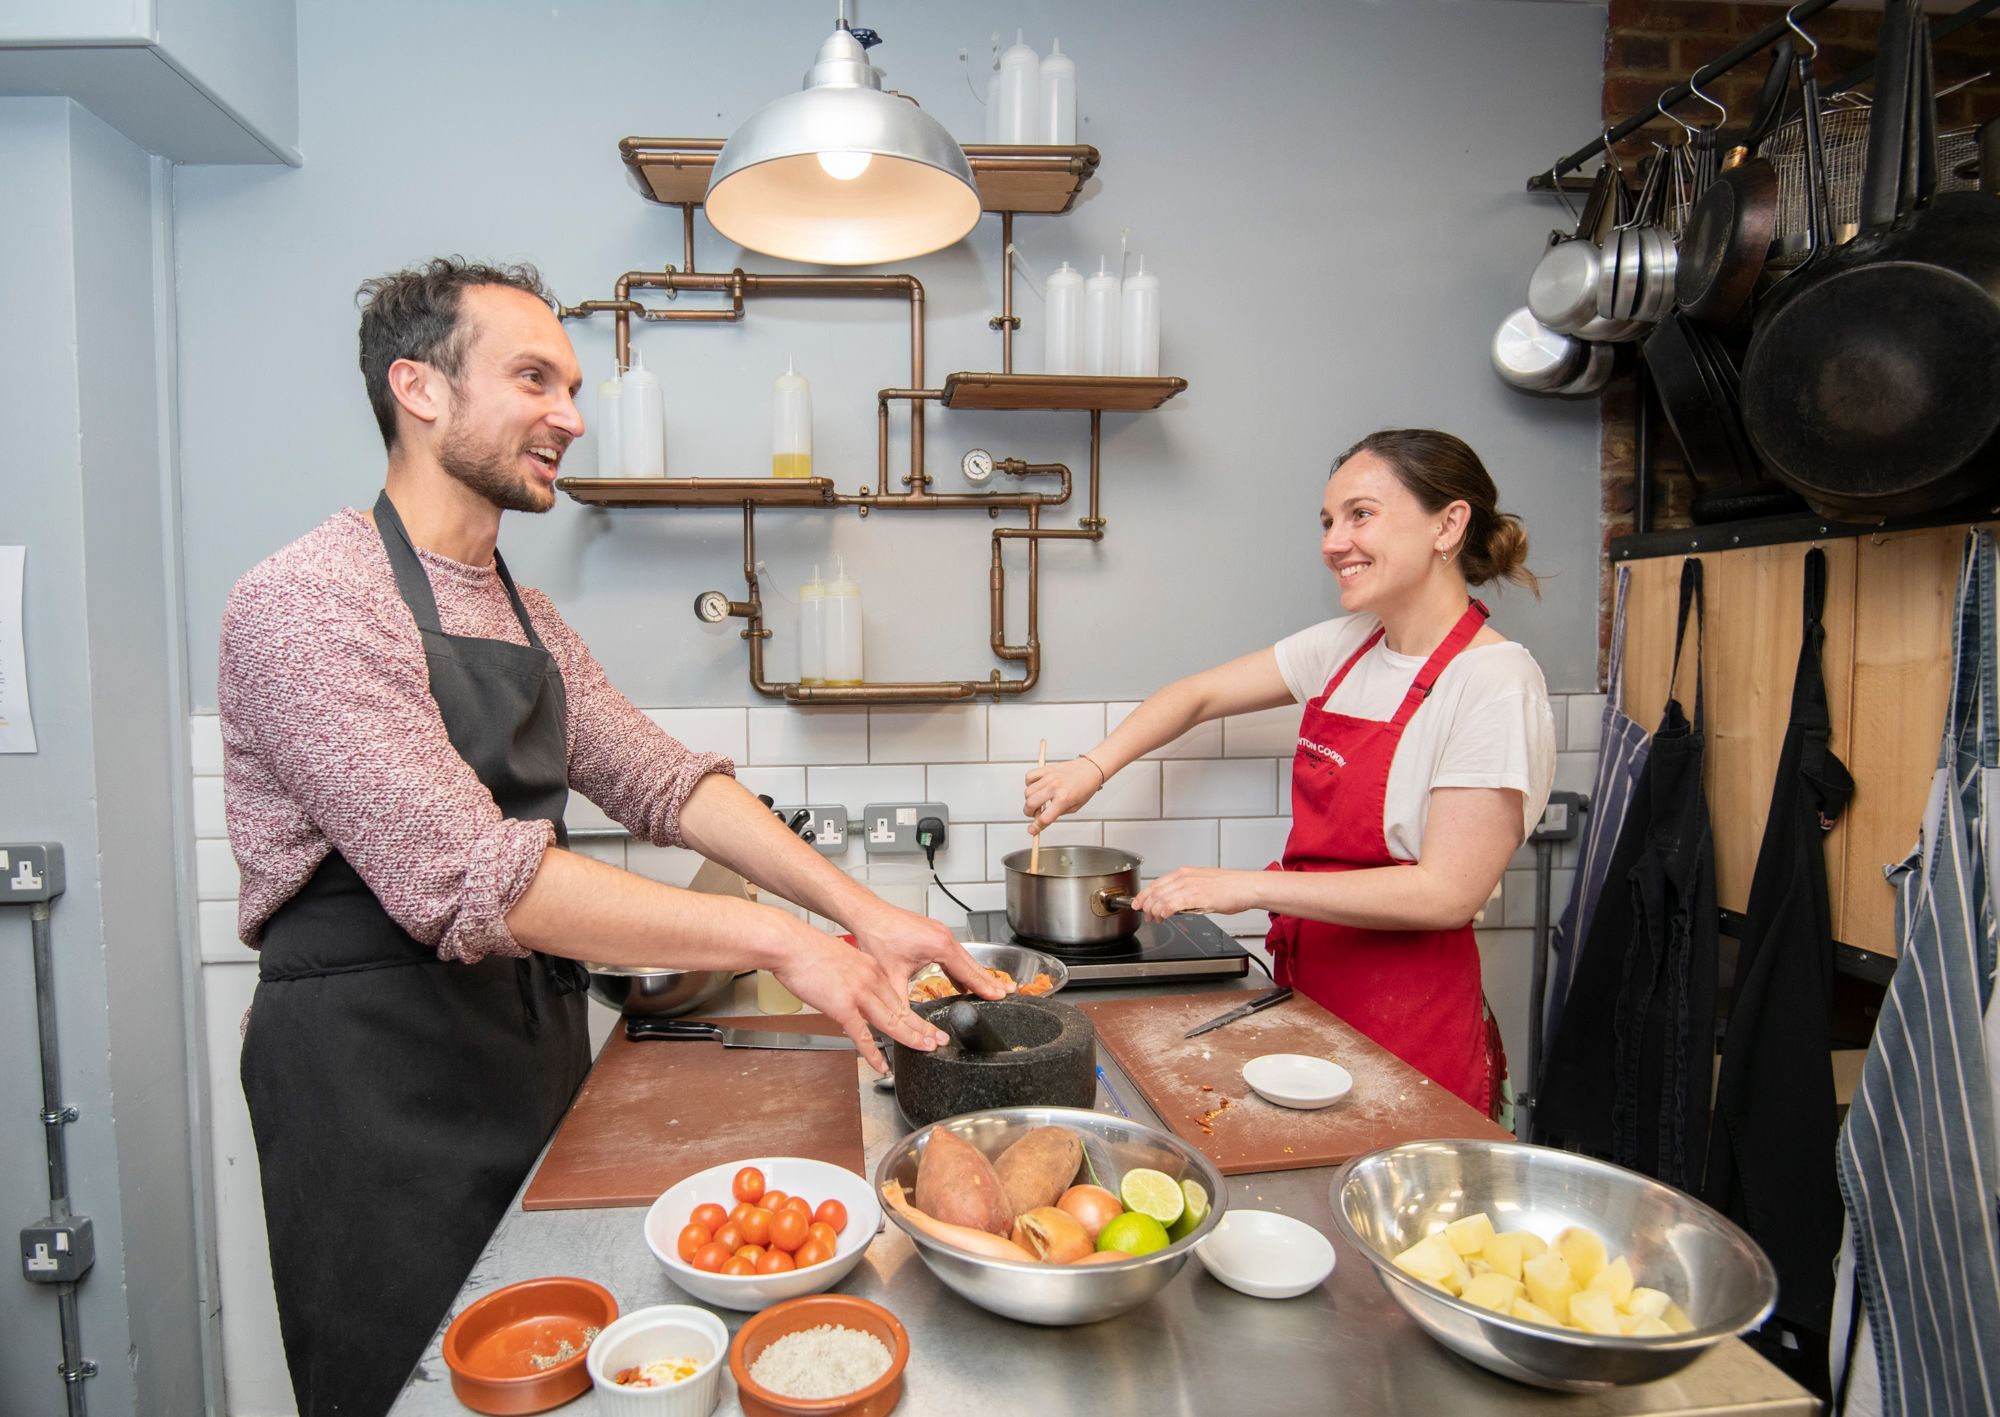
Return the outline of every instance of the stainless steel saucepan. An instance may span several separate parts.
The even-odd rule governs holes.
[[[1092,945],[1116,940],[1136,931],[1143,917],[1131,904],[1139,889],[1140,857],[1124,850],[1088,845],[1047,846],[1040,852],[1039,869],[1030,871],[1031,850],[1021,850],[1005,855],[1007,920],[1015,935],[1065,945]]]

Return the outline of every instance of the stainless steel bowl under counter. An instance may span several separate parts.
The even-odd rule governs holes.
[[[691,1013],[727,992],[736,975],[730,970],[694,971],[584,963],[590,997],[627,1015],[670,1017]]]

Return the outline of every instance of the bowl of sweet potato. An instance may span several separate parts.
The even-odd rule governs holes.
[[[873,1178],[888,1218],[909,1236],[922,1262],[948,1287],[974,1305],[1019,1321],[1054,1326],[1096,1323],[1143,1304],[1175,1277],[1226,1209],[1224,1180],[1203,1154],[1166,1132],[1117,1116],[1069,1107],[1015,1107],[967,1113],[918,1129],[887,1148]],[[1100,1188],[1116,1197],[1125,1174],[1139,1168],[1161,1172],[1176,1182],[1194,1181],[1211,1201],[1208,1214],[1160,1248],[1134,1256],[1081,1244],[1060,1217],[1076,1208],[1058,1205],[1076,1187]]]

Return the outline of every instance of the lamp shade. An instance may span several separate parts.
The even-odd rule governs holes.
[[[746,248],[783,259],[826,265],[866,265],[908,259],[953,244],[973,229],[982,211],[979,195],[962,149],[940,125],[914,103],[884,92],[859,43],[843,28],[828,37],[801,90],[769,103],[743,123],[725,144],[714,165],[704,205],[715,230]]]

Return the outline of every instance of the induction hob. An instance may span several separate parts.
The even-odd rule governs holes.
[[[1019,944],[1052,955],[1067,964],[1071,987],[1143,981],[1149,983],[1189,979],[1240,976],[1248,973],[1250,954],[1204,914],[1182,914],[1163,922],[1143,921],[1134,934],[1104,943],[1082,946],[1066,946],[1015,935],[1009,926],[1004,909],[969,912],[968,935],[975,942]]]

